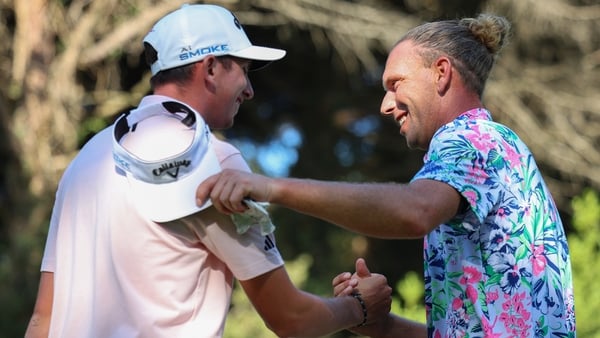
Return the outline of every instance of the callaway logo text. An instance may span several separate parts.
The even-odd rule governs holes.
[[[179,170],[180,167],[187,167],[191,164],[191,160],[179,160],[181,161],[176,161],[162,164],[159,168],[153,169],[152,173],[156,176],[160,176],[166,173],[167,174],[175,178],[177,177]],[[174,171],[172,170],[175,169]]]

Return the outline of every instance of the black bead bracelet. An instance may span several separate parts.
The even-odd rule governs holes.
[[[367,310],[366,305],[360,294],[361,293],[352,293],[351,295],[356,299],[358,300],[361,306],[363,314],[363,320],[361,324],[357,325],[357,327],[360,327],[366,325],[367,321]]]

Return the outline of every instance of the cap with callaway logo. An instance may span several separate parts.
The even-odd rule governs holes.
[[[144,43],[150,44],[157,52],[156,59],[151,65],[152,76],[163,70],[174,68],[199,61],[208,55],[218,56],[227,55],[257,61],[252,63],[251,68],[254,69],[262,67],[270,62],[284,58],[286,50],[252,45],[239,21],[232,12],[220,6],[203,4],[193,5],[184,4],[181,8],[170,13],[158,21],[144,39]]]
[[[177,101],[167,101],[142,105],[118,118],[113,127],[113,157],[117,166],[125,171],[130,187],[133,202],[142,215],[155,222],[166,222],[195,213],[212,205],[210,201],[201,206],[196,205],[195,192],[198,183],[221,170],[219,162],[211,144],[210,131],[200,115],[196,111],[184,104]]]

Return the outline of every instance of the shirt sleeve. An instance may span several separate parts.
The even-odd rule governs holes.
[[[54,207],[45,246],[44,253],[42,258],[41,267],[41,272],[55,272],[56,264],[56,246],[58,227],[58,214],[57,210],[58,206],[57,202]]]
[[[259,227],[253,226],[249,230],[242,234],[238,234],[237,230],[230,217],[219,213],[212,206],[200,217],[191,219],[196,229],[202,229],[200,239],[203,245],[222,261],[225,262],[235,277],[239,280],[247,280],[263,274],[276,268],[283,265],[284,263],[276,245],[274,234],[262,235]]]
[[[448,184],[456,189],[465,199],[481,224],[497,203],[499,198],[501,184],[498,180],[494,167],[488,164],[494,159],[496,142],[489,133],[481,133],[479,128],[465,128],[457,130],[447,130],[435,136],[425,157],[424,165],[412,180],[427,179],[435,180]]]
[[[200,212],[176,221],[184,224],[185,228],[190,229],[198,240],[209,250],[222,261],[226,263],[228,267],[238,280],[247,280],[268,272],[284,264],[283,260],[277,248],[274,234],[263,235],[259,224],[250,226],[248,230],[242,234],[238,234],[237,229],[230,216],[219,213],[213,206]],[[236,169],[249,172],[250,168],[237,148],[230,144],[219,140],[213,137],[214,148],[222,168]]]
[[[56,245],[57,241],[61,216],[63,209],[66,189],[65,186],[68,185],[69,177],[69,173],[71,169],[71,164],[65,171],[59,183],[55,198],[55,202],[52,211],[48,233],[46,240],[44,252],[41,263],[41,272],[55,272],[57,259]]]

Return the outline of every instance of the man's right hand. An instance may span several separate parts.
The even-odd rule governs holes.
[[[205,201],[210,198],[214,207],[220,212],[226,214],[239,213],[244,212],[247,208],[243,199],[251,199],[258,202],[269,202],[270,192],[270,178],[260,175],[244,171],[229,169],[224,169],[223,171],[208,178],[199,185],[196,191],[196,200],[198,205],[203,205]]]

